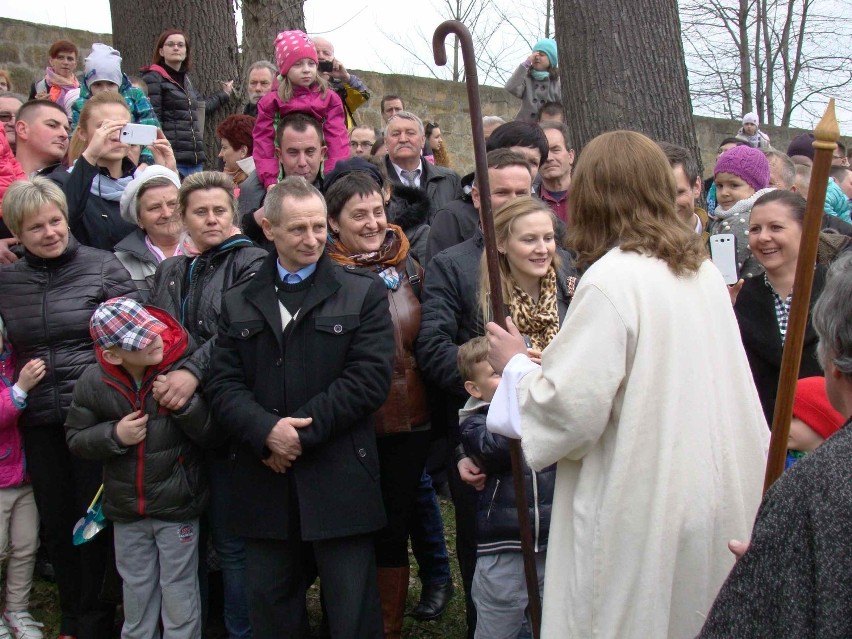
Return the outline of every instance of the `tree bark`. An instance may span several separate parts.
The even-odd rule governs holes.
[[[242,17],[243,21],[242,40],[243,71],[256,61],[268,60],[274,63],[273,42],[280,31],[299,29],[305,32],[304,0],[242,0]]]
[[[748,17],[750,6],[750,0],[740,0],[739,5],[738,17],[739,39],[740,78],[743,114],[753,111],[753,100],[751,70],[751,60],[748,29]]]
[[[239,70],[234,10],[231,0],[207,0],[203,2],[173,2],[169,0],[110,0],[114,46],[122,52],[124,71],[130,75],[138,75],[140,67],[151,64],[155,44],[160,33],[166,28],[180,28],[189,35],[192,67],[188,74],[193,84],[203,97],[222,90],[221,81],[235,80],[235,90],[241,81]],[[226,116],[238,110],[241,100],[235,91],[229,102],[216,112],[206,117],[204,136],[208,169],[216,165],[217,145],[214,129]]]
[[[579,149],[598,134],[615,129],[630,129],[639,131],[657,140],[682,145],[691,151],[700,164],[700,153],[695,133],[676,0],[612,0],[608,2],[590,2],[586,0],[555,0],[556,36],[559,45],[562,95],[575,148]]]

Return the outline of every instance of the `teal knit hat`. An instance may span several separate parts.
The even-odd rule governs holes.
[[[551,67],[558,67],[557,46],[555,39],[546,38],[538,41],[533,48],[533,51],[539,51],[547,55],[550,63]]]

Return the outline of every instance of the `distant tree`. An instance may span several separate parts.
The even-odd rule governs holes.
[[[152,53],[159,35],[166,27],[183,29],[191,39],[192,70],[191,77],[194,85],[203,96],[221,90],[221,81],[234,80],[236,86],[241,84],[234,10],[232,0],[206,0],[202,2],[175,2],[171,0],[110,0],[114,46],[122,52],[124,70],[131,75],[138,74],[138,69],[151,63]],[[239,99],[232,99],[227,106],[205,120],[205,148],[210,166],[215,162],[217,152],[215,136],[215,128],[221,120],[240,106]]]
[[[852,23],[843,17],[844,4],[834,0],[682,0],[683,39],[690,71],[691,86],[696,106],[715,115],[736,118],[755,110],[763,123],[788,126],[799,110],[798,118],[806,121],[820,116],[822,110],[812,98],[833,96],[838,98],[838,107],[852,108],[852,100],[848,99],[852,78],[850,55],[852,48]]]
[[[680,31],[676,0],[610,0],[606,2],[589,2],[585,0],[555,0],[556,36],[559,48],[563,103],[576,148],[580,149],[590,140],[603,132],[615,129],[630,129],[639,131],[657,140],[666,141],[686,147],[700,160],[700,154],[695,133]]]
[[[267,60],[274,61],[273,50],[273,42],[279,31],[298,29],[305,32],[304,0],[240,0],[242,20],[242,66],[244,70],[253,63],[259,60]]]

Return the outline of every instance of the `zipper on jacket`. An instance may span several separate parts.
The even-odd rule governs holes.
[[[496,481],[495,486],[489,506],[486,517],[486,519],[490,519],[490,515],[496,498],[496,495],[500,485],[500,481],[499,477]]]
[[[537,474],[535,471],[531,471],[534,503],[533,510],[534,508],[534,551],[539,553],[540,547],[540,521],[539,500],[537,480]]]
[[[48,347],[49,372],[52,378],[54,399],[56,410],[61,418],[61,403],[58,380],[56,378],[56,370],[54,354],[54,348]],[[49,267],[46,267],[47,281],[42,298],[42,317],[45,328],[45,343],[49,345],[51,342],[50,325],[48,321],[47,310],[47,299],[52,277],[52,273]]]
[[[144,473],[144,462],[146,438],[137,444],[136,490],[137,492],[137,510],[139,515],[145,515]],[[136,410],[140,410],[144,413],[142,401],[140,395],[139,385],[137,383],[136,390]]]

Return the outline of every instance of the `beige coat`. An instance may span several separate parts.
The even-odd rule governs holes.
[[[537,470],[558,461],[544,594],[543,638],[682,639],[696,636],[717,593],[735,561],[725,545],[730,538],[747,539],[760,500],[768,431],[742,346],[731,304],[720,274],[708,260],[694,277],[676,278],[662,261],[614,249],[592,266],[582,278],[559,334],[544,352],[541,368],[519,355],[510,362],[489,415],[489,428],[506,434],[513,404],[519,406],[523,448],[530,466]]]

